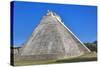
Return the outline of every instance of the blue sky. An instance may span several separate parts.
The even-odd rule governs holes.
[[[62,20],[67,27],[83,42],[91,42],[97,39],[97,7],[95,6],[89,6],[77,5],[65,4],[67,5],[61,4],[51,4],[45,3],[23,2],[16,1],[15,3],[14,1],[14,12],[13,14],[14,20],[13,24],[14,28],[13,27],[14,46],[20,46],[27,41],[29,37],[33,31],[39,23],[42,18],[42,16],[46,15],[48,9],[49,10],[50,10],[57,13],[62,19]]]

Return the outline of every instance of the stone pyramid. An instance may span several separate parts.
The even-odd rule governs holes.
[[[49,11],[48,12],[46,16],[43,16],[42,21],[41,19],[40,23],[33,32],[29,39],[28,40],[24,45],[21,50],[20,53],[21,56],[28,56],[26,57],[32,56],[30,57],[36,60],[39,59],[37,60],[46,59],[58,59],[66,57],[68,58],[71,57],[76,57],[84,54],[85,53],[90,52],[90,51],[75,35],[63,24],[65,23],[62,23],[61,19],[56,13]]]

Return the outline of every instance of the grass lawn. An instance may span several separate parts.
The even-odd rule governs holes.
[[[30,60],[26,61],[24,60],[20,60],[14,61],[14,66],[18,66],[29,65],[34,65],[45,64],[58,63],[68,63],[75,62],[79,62],[92,61],[96,61],[97,60],[97,56],[95,52],[90,52],[92,53],[85,54],[81,56],[77,57],[70,58],[66,58],[57,60],[53,60],[43,61],[34,61]]]

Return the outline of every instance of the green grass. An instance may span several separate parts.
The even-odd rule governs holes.
[[[97,56],[96,53],[92,52],[90,53],[88,53],[78,57],[68,58],[61,59],[57,60],[53,60],[43,61],[34,61],[30,60],[26,61],[24,60],[20,60],[14,61],[14,66],[18,66],[27,65],[34,65],[45,64],[58,63],[68,63],[75,62],[79,62],[92,61],[96,61],[97,60]]]
[[[96,61],[97,60],[97,56],[95,52],[92,52],[85,54],[81,56],[77,57],[73,58],[75,57],[66,59],[57,60],[56,63],[68,63],[75,62],[79,62],[92,61]]]
[[[15,61],[14,66],[18,66],[21,65],[19,66],[26,65],[36,65],[39,64],[37,65],[42,64],[48,64],[53,62],[57,62],[55,60],[43,61],[26,61],[20,60],[22,61]]]
[[[56,63],[69,63],[74,62],[78,62],[91,61],[96,61],[98,59],[95,57],[89,57],[91,58],[87,57],[76,57],[78,58],[73,58],[67,59],[57,60]]]

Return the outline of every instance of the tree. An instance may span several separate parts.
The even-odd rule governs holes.
[[[97,51],[97,41],[95,41],[91,43],[84,43],[86,46],[87,47],[92,51],[98,52]]]

